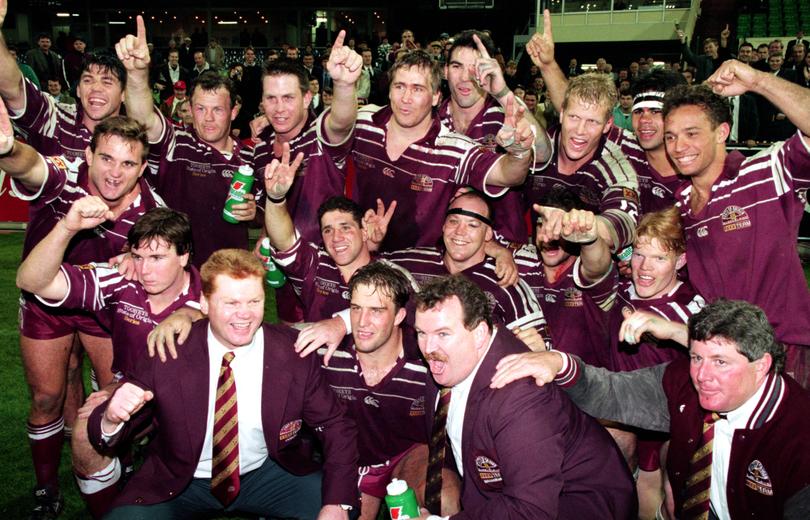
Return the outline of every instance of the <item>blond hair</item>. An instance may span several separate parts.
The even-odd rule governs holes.
[[[213,253],[203,265],[200,270],[202,292],[206,297],[210,297],[216,289],[215,282],[217,276],[222,275],[239,280],[251,277],[263,278],[266,272],[264,267],[260,261],[248,251],[240,249],[222,249]]]
[[[673,205],[671,207],[655,212],[645,214],[642,218],[637,227],[636,232],[637,237],[634,245],[636,245],[643,239],[650,240],[657,239],[664,250],[668,252],[674,252],[677,256],[683,254],[686,250],[686,243],[681,224],[679,211]]]
[[[576,98],[583,103],[591,105],[595,104],[603,108],[606,121],[610,116],[613,109],[618,101],[618,96],[615,85],[609,75],[601,73],[587,73],[570,79],[565,94],[562,106],[563,111],[567,108],[571,98]]]

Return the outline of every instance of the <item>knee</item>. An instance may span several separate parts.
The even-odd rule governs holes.
[[[55,391],[51,389],[31,388],[31,389],[31,409],[32,415],[38,416],[42,420],[46,419],[51,421],[61,415],[64,398],[64,391]]]

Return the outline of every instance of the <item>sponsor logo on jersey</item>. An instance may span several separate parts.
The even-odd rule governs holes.
[[[325,296],[341,294],[341,290],[337,282],[335,282],[318,277],[316,277],[314,285],[316,292],[321,295]]]
[[[413,401],[410,407],[409,415],[412,417],[419,416],[423,416],[425,413],[425,398],[426,397],[422,396],[417,399]]]
[[[348,290],[344,290],[341,294],[341,295],[344,300],[350,301],[351,298]]]
[[[768,474],[763,465],[760,461],[755,459],[748,466],[745,478],[745,483],[746,487],[766,496],[773,496],[773,486]]]
[[[664,189],[658,186],[654,186],[651,191],[653,195],[657,197],[662,199],[665,198],[665,194]]]
[[[232,178],[234,174],[234,170],[230,169],[223,169],[221,172],[221,176],[225,178]],[[241,187],[237,189],[241,189]]]
[[[750,219],[746,211],[738,206],[731,205],[725,208],[721,214],[721,218],[724,232],[730,232],[750,227],[751,223]]]
[[[581,291],[573,287],[565,289],[563,292],[564,296],[563,306],[568,307],[583,307],[582,293]]]
[[[356,167],[366,169],[370,169],[374,168],[374,161],[370,157],[357,153],[353,153],[352,157]],[[385,173],[385,167],[382,172]]]
[[[142,322],[151,323],[151,321],[148,313],[143,309],[124,302],[119,302],[116,312],[122,316],[124,321],[128,322],[134,325],[140,325]]]
[[[382,170],[383,175],[384,175],[390,178],[394,178],[395,176],[395,170],[389,167],[384,167]]]
[[[214,168],[210,163],[206,162],[186,161],[186,168],[191,174],[195,176],[202,176],[204,177],[215,172]]]
[[[283,442],[293,438],[297,435],[301,428],[302,424],[302,420],[298,419],[287,423],[283,425],[279,433],[279,440]]]
[[[333,391],[334,391],[338,398],[345,400],[353,401],[357,399],[352,393],[351,389],[342,387],[338,387],[330,385]]]
[[[475,458],[475,465],[478,475],[482,482],[489,484],[500,482],[503,480],[501,474],[500,468],[496,462],[487,456],[480,455]]]
[[[696,233],[698,237],[703,238],[707,236],[709,234],[707,226],[701,226],[697,229]]]
[[[411,181],[410,188],[412,191],[423,192],[433,192],[433,179],[427,175],[421,174],[416,174]]]
[[[544,298],[546,302],[551,303],[556,303],[556,296],[553,294],[545,294]]]
[[[369,406],[373,406],[377,408],[379,408],[379,400],[374,397],[370,395],[367,395],[363,400],[364,403]]]

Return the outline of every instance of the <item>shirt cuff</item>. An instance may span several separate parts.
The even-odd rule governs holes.
[[[578,374],[578,365],[575,359],[565,352],[555,351],[562,356],[562,367],[555,378],[554,383],[560,386],[568,386],[574,382]]]
[[[351,310],[349,309],[345,309],[340,311],[333,314],[332,316],[333,318],[338,317],[343,320],[346,330],[346,335],[351,334],[352,330],[350,318],[350,314]]]
[[[101,429],[101,437],[104,442],[109,442],[109,440],[119,433],[124,426],[125,422],[121,422],[115,429],[114,431],[108,434],[104,432],[103,427],[102,425]]]

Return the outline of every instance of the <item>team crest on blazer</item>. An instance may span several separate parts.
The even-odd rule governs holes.
[[[482,482],[486,484],[492,484],[501,483],[503,480],[501,475],[501,471],[497,463],[489,457],[483,455],[475,456],[475,464],[478,475]]]
[[[300,430],[302,425],[302,419],[294,420],[283,425],[279,433],[279,439],[281,442],[286,441],[295,437]]]
[[[768,496],[773,496],[773,489],[771,481],[768,474],[763,465],[760,461],[755,459],[748,466],[745,479],[745,485],[749,488],[761,494]]]

